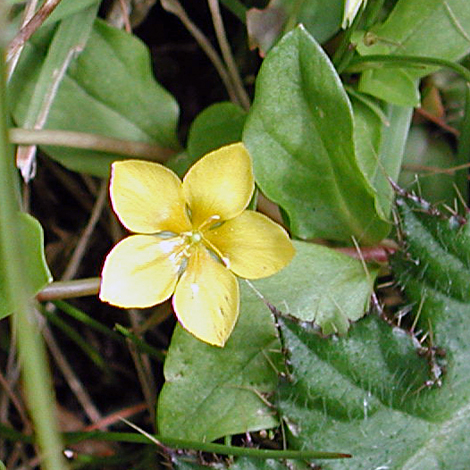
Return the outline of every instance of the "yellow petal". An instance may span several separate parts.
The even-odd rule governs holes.
[[[184,246],[182,239],[178,238],[163,240],[151,235],[134,235],[126,238],[116,245],[107,256],[103,267],[100,294],[100,299],[114,305],[126,308],[136,307],[141,308],[153,306],[166,300],[172,295],[177,284],[178,274],[182,259],[177,252]]]
[[[211,216],[218,216],[223,220],[231,219],[241,213],[247,206],[252,196],[254,189],[254,180],[251,159],[242,142],[225,146],[204,156],[190,168],[183,181],[183,188],[186,200],[191,208],[193,224],[197,228]]]
[[[189,230],[191,225],[187,216],[181,181],[172,171],[160,164],[136,160],[126,160],[113,163],[110,190],[111,199],[114,210],[125,227],[134,232],[148,234],[163,231],[170,231],[176,233]]]
[[[189,259],[187,268],[178,283],[173,300],[173,306],[178,319],[183,327],[199,339],[212,345],[223,346],[234,328],[239,312],[239,289],[238,282],[234,275],[219,262],[214,259],[204,246],[198,245]]]
[[[219,227],[204,233],[204,237],[219,250],[231,271],[242,278],[256,279],[270,276],[282,269],[291,261],[295,253],[295,249],[286,231],[280,226],[264,215],[253,211],[245,211],[239,216],[224,223]]]

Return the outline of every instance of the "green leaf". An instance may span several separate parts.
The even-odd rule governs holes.
[[[378,213],[389,219],[394,197],[394,193],[388,178],[397,181],[400,171],[411,120],[413,108],[390,105],[379,106],[379,104],[367,99],[362,95],[355,93],[351,96],[354,114],[356,152],[359,164],[362,170],[375,190],[377,195],[376,206]]]
[[[21,226],[21,234],[23,250],[29,262],[28,266],[28,270],[24,275],[28,277],[31,286],[35,294],[53,280],[49,270],[45,259],[44,248],[44,237],[42,228],[39,222],[31,216],[22,212],[18,220]],[[0,264],[0,319],[10,314],[16,309],[7,298],[6,289],[4,282],[6,274]]]
[[[411,76],[407,68],[403,70],[394,69],[393,73],[375,70],[368,70],[362,73],[358,88],[358,90],[371,95],[398,106],[409,107],[418,107],[420,104],[420,93],[418,88],[419,80]],[[383,76],[383,75],[386,75],[386,81]]]
[[[284,346],[288,353],[290,368],[290,379],[281,385],[279,406],[281,416],[287,423],[290,447],[301,448],[314,445],[318,448],[338,448],[354,456],[346,461],[330,462],[323,468],[339,470],[375,469],[381,466],[395,469],[403,468],[398,463],[406,459],[419,442],[424,442],[423,433],[432,426],[419,416],[412,416],[418,412],[416,402],[417,392],[427,378],[427,371],[425,359],[417,355],[409,335],[404,330],[394,329],[376,316],[370,316],[353,325],[347,337],[324,339],[312,328],[298,324],[281,317],[279,321]]]
[[[387,235],[390,226],[376,212],[374,191],[361,171],[355,156],[354,133],[354,123],[351,105],[335,69],[326,55],[313,39],[302,27],[298,27],[269,52],[257,77],[255,99],[246,124],[243,138],[253,158],[256,178],[262,192],[286,211],[293,234],[302,238],[320,237],[350,243],[352,235],[366,244],[377,242]]]
[[[62,20],[68,16],[74,15],[80,11],[93,5],[99,4],[101,2],[98,0],[81,0],[79,3],[75,0],[61,0],[58,5],[44,23],[44,25],[48,25],[54,22]]]
[[[224,348],[218,348],[201,342],[177,325],[169,350],[164,369],[166,381],[158,401],[158,427],[162,436],[210,442],[222,436],[259,430],[276,426],[278,422],[276,415],[266,402],[275,390],[277,382],[277,372],[274,368],[281,358],[278,340],[270,311],[260,298],[247,285],[241,284],[241,314],[235,329]]]
[[[285,319],[279,318],[282,337],[291,365],[291,380],[284,383],[280,391],[280,411],[289,428],[291,446],[325,448],[332,445],[354,455],[349,461],[329,461],[324,470],[361,470],[383,468],[398,470],[464,470],[470,467],[468,436],[470,429],[470,364],[468,360],[470,340],[470,294],[468,286],[470,275],[470,233],[468,223],[457,217],[446,217],[425,201],[415,197],[399,199],[400,232],[405,242],[391,265],[419,317],[415,331],[429,331],[431,342],[427,345],[424,337],[420,343],[410,332],[390,325],[376,316],[370,316],[353,325],[347,337],[324,340],[312,329]]]
[[[299,24],[303,25],[306,29],[319,43],[323,43],[333,36],[340,28],[343,12],[344,0],[330,0],[326,9],[322,0],[305,0],[301,1],[283,0],[272,0],[267,7],[261,10],[257,8],[251,8],[246,14],[250,46],[259,48],[263,56],[267,53],[270,48],[278,41],[283,34]]]
[[[151,69],[148,49],[135,37],[97,20],[86,48],[70,67],[60,86],[49,115],[45,128],[89,132],[129,140],[160,144],[164,147],[178,149],[176,133],[178,107],[173,97],[154,80]],[[15,104],[14,115],[16,122],[23,123],[37,78],[49,45],[50,37],[45,30],[41,35],[33,35],[32,44],[28,43],[13,79],[11,90],[11,100]],[[100,176],[108,176],[110,162],[125,157],[101,152],[46,146],[45,151],[55,159],[72,170],[89,173]]]
[[[361,262],[348,256],[323,246],[302,242],[294,242],[296,250],[296,256],[288,266],[273,276],[253,282],[255,287],[267,301],[279,310],[303,321],[312,322],[321,327],[323,334],[342,333],[347,332],[351,321],[355,321],[362,317],[367,310],[375,278],[377,274],[377,269],[371,267],[367,273]]]
[[[246,118],[246,112],[241,108],[229,102],[222,102],[210,106],[201,112],[196,118],[192,124],[189,133],[187,147],[188,153],[194,161],[207,153],[224,145],[240,141],[242,137],[242,133]]]
[[[371,29],[378,42],[387,45],[390,54],[409,55],[416,55],[456,61],[466,55],[470,50],[470,12],[467,2],[460,0],[400,0],[385,22],[376,28]],[[393,69],[379,69],[368,71],[362,75],[359,86],[360,90],[384,100],[398,105],[411,106],[419,105],[418,79],[430,73],[431,68],[418,67],[402,69],[398,67]],[[362,44],[359,50],[361,54],[375,54],[374,48]]]
[[[222,463],[211,464],[210,467],[206,465],[202,465],[197,458],[190,456],[172,457],[172,462],[176,470],[206,470],[209,468],[217,470],[287,470],[290,468],[287,463],[272,459],[263,460],[254,458],[246,457],[237,458],[230,464],[228,466]],[[309,467],[303,466],[295,466],[296,469],[304,468],[306,469]]]
[[[231,470],[287,470],[290,468],[288,463],[285,461],[273,460],[275,459],[261,460],[252,458],[244,457],[236,459],[236,461],[228,468]],[[302,468],[308,468],[303,466],[296,466],[295,468],[299,470]]]
[[[413,126],[408,139],[404,155],[403,168],[398,183],[403,187],[419,191],[420,195],[427,200],[432,203],[444,202],[452,206],[453,201],[456,197],[456,193],[454,185],[458,182],[455,174],[437,173],[439,168],[445,169],[455,167],[458,163],[455,154],[450,144],[440,136],[436,136],[429,132],[422,126]],[[435,171],[424,171],[424,167],[434,168]],[[418,179],[417,174],[421,175]]]
[[[47,52],[45,56],[23,119],[23,126],[28,129],[41,128],[47,120],[51,103],[60,84],[74,56],[84,49],[90,35],[99,6],[95,3],[95,5],[67,18],[60,22],[54,34]],[[35,174],[35,154],[30,147],[19,147],[17,157],[17,164],[27,182]]]
[[[179,175],[183,176],[192,164],[201,157],[207,153],[224,145],[236,142],[241,141],[243,128],[246,118],[246,112],[239,107],[229,102],[224,102],[211,105],[200,113],[193,122],[189,131],[187,146],[187,152],[178,154],[165,164]]]
[[[403,262],[410,256],[410,261],[403,266],[398,257],[400,264],[399,274],[402,285],[407,289],[410,284],[421,286],[420,294],[427,289],[436,290],[449,297],[449,301],[457,300],[465,304],[470,302],[470,290],[468,281],[470,272],[470,226],[465,220],[458,216],[446,217],[426,201],[416,197],[400,198],[397,203],[400,210],[401,218],[400,231],[406,242],[406,251],[410,254],[403,256]],[[469,306],[462,305],[461,310],[469,309]]]

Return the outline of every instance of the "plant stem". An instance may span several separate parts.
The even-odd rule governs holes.
[[[7,51],[7,62],[9,62],[13,57],[23,46],[32,35],[44,22],[58,5],[61,0],[47,0],[34,15],[21,29],[9,45]]]
[[[216,69],[222,80],[232,102],[241,105],[227,70],[222,60],[207,38],[202,32],[191,20],[178,0],[161,0],[161,4],[164,9],[178,17],[208,57]]]
[[[11,142],[15,144],[22,144],[45,145],[69,147],[78,148],[131,156],[153,160],[164,163],[177,152],[172,149],[162,147],[157,144],[152,144],[118,139],[96,134],[72,131],[54,130],[33,130],[16,128],[12,128],[9,133]]]
[[[255,457],[262,459],[299,459],[303,460],[316,459],[328,459],[351,458],[350,454],[335,452],[327,452],[304,450],[282,450],[262,449],[223,445],[224,444],[206,443],[165,437],[158,435],[151,435],[148,436],[137,433],[105,432],[94,432],[90,433],[69,433],[65,434],[68,445],[74,443],[90,439],[147,444],[156,441],[162,446],[174,449],[185,449],[224,455],[243,456]]]
[[[27,268],[27,261],[24,257],[19,233],[18,202],[16,189],[17,177],[15,170],[12,150],[8,142],[6,87],[6,69],[4,61],[4,54],[7,8],[4,0],[0,0],[0,201],[0,255],[7,288],[7,294],[15,308],[15,313],[11,316],[12,324],[18,334],[18,349],[22,367],[24,389],[35,430],[37,443],[43,460],[43,469],[48,470],[63,470],[68,467],[62,455],[62,443],[56,428],[54,402],[51,379],[47,364],[46,354],[43,341],[38,331],[30,300],[33,296],[31,287],[28,283]]]
[[[470,84],[470,71],[462,65],[446,60],[437,58],[417,56],[397,55],[370,55],[353,58],[350,63],[347,72],[356,72],[364,70],[366,68],[370,68],[371,64],[375,64],[374,67],[382,67],[378,64],[385,64],[389,67],[393,67],[397,65],[413,67],[417,67],[432,66],[441,68],[442,67],[450,69],[457,73]]]
[[[250,109],[250,100],[248,95],[245,90],[228,41],[226,36],[219,5],[219,0],[208,0],[208,4],[211,12],[212,19],[218,42],[232,82],[236,93],[239,100],[245,110]]]
[[[99,292],[100,278],[88,278],[84,279],[67,281],[60,281],[54,282],[48,285],[36,295],[36,299],[41,302],[51,301],[55,300],[88,296],[94,296]]]

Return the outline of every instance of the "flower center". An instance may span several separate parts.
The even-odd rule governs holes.
[[[203,238],[201,233],[198,231],[194,231],[190,233],[189,238],[189,243],[191,244],[195,244],[199,243],[202,239]]]

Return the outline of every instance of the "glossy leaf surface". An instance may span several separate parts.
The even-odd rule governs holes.
[[[350,243],[353,235],[364,244],[373,243],[383,238],[389,231],[389,225],[380,218],[375,206],[376,198],[373,189],[360,169],[355,153],[353,115],[350,103],[337,74],[328,58],[310,35],[301,26],[286,36],[266,57],[257,79],[255,98],[244,132],[244,141],[253,158],[256,178],[262,192],[286,211],[293,234],[301,238],[320,237]]]
[[[363,316],[367,309],[377,270],[369,267],[367,273],[360,261],[323,246],[302,242],[294,242],[297,253],[293,261],[283,270],[271,277],[253,282],[254,286],[264,296],[266,300],[280,311],[306,322],[313,322],[322,329],[323,334],[330,334],[336,332],[344,333],[348,330],[350,322],[356,321]]]

